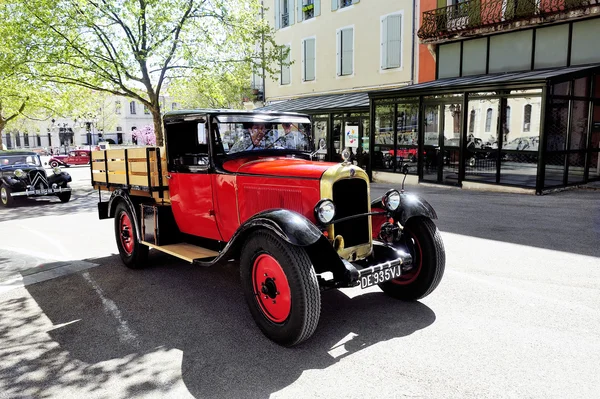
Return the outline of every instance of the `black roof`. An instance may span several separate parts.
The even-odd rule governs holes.
[[[485,90],[505,87],[509,88],[527,86],[527,87],[536,86],[540,87],[550,82],[561,81],[572,78],[588,75],[596,70],[600,72],[600,64],[589,65],[570,67],[564,67],[540,70],[520,72],[513,72],[470,76],[456,77],[439,79],[434,81],[426,82],[403,87],[398,89],[386,90],[380,90],[369,93],[370,97],[388,97],[396,94],[402,96],[427,94],[438,94],[439,92]]]
[[[251,111],[247,110],[223,109],[190,109],[173,111],[169,111],[165,113],[163,117],[165,120],[169,119],[187,117],[191,117],[211,114],[212,115],[224,114],[237,115],[251,115],[256,114],[277,115],[306,116],[295,112],[271,112],[262,108]]]
[[[356,109],[363,108],[368,111],[369,103],[369,92],[359,92],[357,93],[346,93],[312,96],[296,98],[277,102],[258,109],[260,111],[264,110],[271,111],[286,111],[291,110],[299,112],[324,112],[338,110]]]
[[[0,156],[7,155],[5,156],[16,155],[39,155],[35,152],[29,151],[9,150],[0,150]]]

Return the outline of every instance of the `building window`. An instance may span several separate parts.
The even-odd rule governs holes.
[[[359,3],[359,0],[333,0],[331,1],[332,7],[332,11],[334,11],[338,9],[338,8],[342,8],[350,6],[354,4]]]
[[[475,122],[476,112],[477,111],[473,110],[470,112],[469,129],[469,133],[473,133],[474,132]]]
[[[293,9],[293,0],[291,0],[292,2],[292,7],[290,7],[290,0],[277,0],[275,1],[279,3],[280,13],[279,18],[280,24],[279,24],[281,28],[284,28],[290,26],[290,9]]]
[[[177,103],[173,102],[172,105],[172,110],[176,110],[177,108]]]
[[[381,19],[382,24],[381,39],[381,48],[382,60],[381,65],[382,69],[401,68],[402,38],[402,14],[394,14],[386,16]]]
[[[121,102],[120,100],[116,100],[115,103],[115,114],[121,114]]]
[[[524,115],[523,128],[523,132],[530,132],[531,124],[531,119],[532,107],[530,104],[526,104],[524,108]]]
[[[338,75],[342,76],[353,75],[353,39],[354,30],[352,26],[348,28],[344,28],[337,31],[337,48],[338,50],[337,55],[338,71]]]
[[[135,101],[131,101],[130,104],[130,114],[134,115],[135,113],[136,115],[136,106]]]
[[[303,81],[311,81],[315,80],[316,70],[316,57],[315,38],[311,38],[309,39],[305,39],[303,43]]]
[[[488,108],[486,114],[485,128],[485,132],[490,132],[491,128],[492,115],[493,111],[492,108]]]
[[[29,141],[29,135],[28,133],[24,133],[24,147],[28,147],[30,146]]]
[[[301,8],[302,14],[301,13],[302,17],[303,20],[307,20],[313,18],[315,15],[315,2],[319,2],[321,0],[298,0],[302,5],[302,10]]]
[[[150,112],[147,106],[144,104],[144,114],[146,115],[150,114]]]
[[[284,47],[281,51],[281,61],[280,84],[282,85],[287,85],[291,83],[290,54],[291,50],[289,45]]]
[[[122,127],[118,126],[116,128],[117,133],[118,132],[122,132]]]

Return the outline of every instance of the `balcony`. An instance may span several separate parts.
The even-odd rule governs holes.
[[[510,25],[516,21],[534,20],[534,23],[546,22],[570,18],[569,13],[600,5],[600,0],[469,0],[445,7],[423,12],[422,23],[417,35],[423,43],[434,43],[458,35],[467,36],[471,33],[477,33],[481,29]]]

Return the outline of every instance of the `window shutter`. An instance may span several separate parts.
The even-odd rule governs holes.
[[[280,20],[281,16],[280,9],[280,2],[279,0],[275,0],[274,14],[275,18],[275,29],[280,29]]]
[[[353,71],[353,28],[348,28],[343,30],[342,31],[342,75],[351,75]]]
[[[291,80],[291,75],[290,60],[291,54],[290,47],[286,45],[285,49],[288,53],[286,57],[283,59],[281,77],[281,84],[283,85],[290,84]]]
[[[302,10],[303,6],[303,0],[297,0],[297,18],[298,22],[304,21],[303,20],[304,14]]]
[[[314,0],[314,15],[315,17],[320,15],[321,11],[321,0]]]
[[[397,68],[401,66],[401,49],[402,45],[401,40],[401,14],[393,15],[386,18],[387,20],[387,57],[386,68]]]
[[[315,39],[308,39],[304,41],[305,45],[305,54],[304,58],[305,78],[306,81],[311,81],[315,80],[315,54],[316,56],[315,47]]]
[[[295,7],[294,4],[295,0],[287,0],[288,2],[289,23],[290,26],[294,24]]]
[[[334,11],[338,9],[339,7],[339,0],[331,0],[331,10]]]
[[[388,18],[390,17],[386,17],[382,19],[381,44],[381,68],[384,69],[388,68],[387,57],[387,42],[388,38],[387,34]]]
[[[339,77],[341,74],[341,53],[342,55],[341,48],[342,42],[341,35],[341,31],[338,30],[336,33],[337,36],[336,40],[337,44],[336,49],[337,50],[336,55],[337,62],[336,63],[336,72]],[[332,0],[332,2],[334,1],[336,0]]]

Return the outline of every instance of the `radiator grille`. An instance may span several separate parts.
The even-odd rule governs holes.
[[[333,201],[336,207],[336,219],[367,213],[369,209],[368,196],[368,189],[366,180],[354,178],[339,180],[333,184]],[[370,243],[369,230],[369,220],[367,216],[346,221],[334,224],[335,236],[340,235],[344,238],[345,248]]]
[[[28,172],[29,184],[33,187],[31,188],[40,189],[45,189],[49,187],[48,181],[47,181],[45,172],[40,170],[33,170]]]

